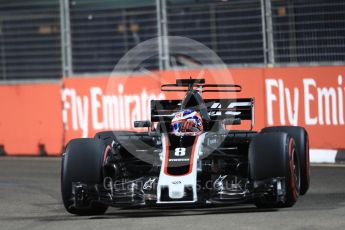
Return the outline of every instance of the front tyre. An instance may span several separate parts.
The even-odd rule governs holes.
[[[271,127],[267,127],[261,130],[262,133],[279,132],[285,132],[289,134],[290,136],[294,138],[296,144],[297,154],[299,158],[300,168],[300,176],[301,182],[300,195],[305,195],[307,192],[309,188],[310,184],[310,175],[309,148],[309,143],[308,134],[306,130],[302,127],[294,126],[275,126]]]
[[[294,205],[298,198],[300,189],[300,167],[298,155],[297,153],[294,139],[286,133],[281,133],[276,132],[272,133],[260,133],[253,139],[250,145],[249,150],[250,173],[253,180],[262,180],[272,178],[282,177],[285,178],[285,193],[284,202],[272,202],[272,200],[266,198],[265,196],[256,198],[254,201],[255,205],[259,208],[271,208],[290,207]]]
[[[80,182],[86,184],[98,184],[102,182],[102,171],[103,159],[106,148],[105,144],[100,139],[83,138],[71,140],[68,144],[62,157],[61,174],[61,189],[62,199],[65,209],[70,213],[78,215],[99,215],[104,214],[108,207],[107,205],[97,202],[92,202],[88,207],[78,208],[73,206],[72,182]]]

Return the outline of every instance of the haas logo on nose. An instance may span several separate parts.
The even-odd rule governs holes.
[[[177,185],[177,184],[181,184],[183,182],[179,181],[173,181],[172,184]]]

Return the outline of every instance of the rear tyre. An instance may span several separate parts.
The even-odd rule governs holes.
[[[261,131],[262,133],[275,132],[285,132],[289,134],[289,135],[293,137],[296,143],[296,148],[299,159],[300,165],[301,186],[300,191],[300,195],[304,195],[308,191],[310,184],[310,169],[309,164],[310,166],[309,157],[309,143],[308,134],[306,130],[302,127],[292,126],[277,126],[275,127],[269,127],[265,128]]]
[[[103,159],[106,149],[107,149],[104,143],[98,139],[83,138],[81,139],[75,139],[69,142],[62,157],[61,176],[61,189],[62,199],[65,209],[70,213],[78,215],[99,215],[104,214],[108,207],[107,205],[97,202],[92,202],[88,207],[82,208],[76,208],[73,206],[72,193],[72,182],[79,182],[87,184],[99,184],[102,180],[102,171]]]
[[[254,201],[255,205],[259,208],[271,208],[290,207],[294,205],[298,198],[300,187],[300,177],[299,160],[296,149],[294,139],[286,133],[261,133],[254,137],[250,144],[249,151],[250,175],[252,180],[262,180],[279,177],[285,177],[285,190],[286,192],[283,203],[270,200],[265,197],[256,198]]]

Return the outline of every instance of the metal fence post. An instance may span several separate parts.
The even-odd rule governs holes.
[[[289,13],[288,11],[289,19],[289,39],[291,43],[290,45],[289,43],[290,58],[290,62],[295,62],[296,64],[298,60],[297,57],[297,51],[296,32],[296,28],[295,15],[294,10],[290,10],[290,9],[294,9],[294,3],[292,0],[288,0],[290,1],[287,1],[288,7]]]
[[[156,5],[157,23],[157,31],[158,53],[158,57],[159,69],[162,70],[163,68],[163,51],[162,40],[161,36],[162,36],[161,20],[161,11],[160,0],[156,0]]]
[[[261,6],[261,14],[262,30],[263,46],[263,52],[264,60],[264,64],[267,65],[267,50],[268,52],[267,46],[266,29],[266,22],[265,11],[266,13],[265,6],[265,0],[260,0]]]
[[[70,76],[73,74],[72,59],[72,47],[71,40],[70,19],[70,13],[69,0],[60,0],[60,18],[61,46],[62,66],[62,70],[63,76]]]
[[[267,50],[268,64],[274,65],[275,63],[275,58],[274,43],[273,28],[272,15],[271,0],[264,0],[265,19],[266,33]]]
[[[157,22],[158,40],[159,60],[159,66],[160,70],[166,69],[168,68],[170,64],[169,59],[169,54],[168,33],[167,16],[166,5],[166,1],[164,0],[156,0],[157,18]]]
[[[169,68],[170,64],[169,57],[170,48],[169,50],[168,30],[168,24],[167,13],[166,0],[162,0],[161,10],[162,12],[162,34],[164,39],[163,48],[164,54],[163,58],[164,67],[165,69]]]

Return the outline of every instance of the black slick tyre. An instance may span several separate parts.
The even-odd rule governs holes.
[[[86,138],[79,139],[75,139],[69,142],[62,157],[61,174],[61,191],[62,199],[65,209],[70,213],[78,215],[99,215],[104,214],[108,207],[107,205],[97,202],[92,202],[88,207],[76,208],[73,206],[72,193],[72,182],[79,182],[87,184],[99,184],[102,180],[102,172],[103,160],[106,149],[107,149],[105,145],[100,139]]]

